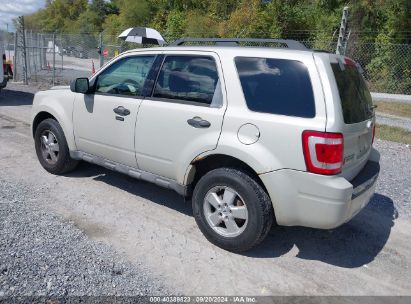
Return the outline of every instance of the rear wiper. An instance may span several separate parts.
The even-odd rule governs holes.
[[[373,110],[377,108],[379,106],[375,105],[371,105],[373,106],[368,106],[368,108],[367,109],[369,114],[373,114]]]

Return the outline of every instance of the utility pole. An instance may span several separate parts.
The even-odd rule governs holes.
[[[348,40],[346,36],[347,25],[348,21],[348,6],[343,7],[343,12],[341,20],[340,28],[337,45],[336,51],[336,55],[337,54],[345,55],[346,48]]]
[[[52,85],[55,86],[55,73],[56,65],[55,67],[56,61],[56,55],[55,57],[56,49],[56,44],[55,46],[56,39],[56,35],[54,31],[53,36],[53,68],[52,81]]]
[[[98,46],[99,54],[99,60],[100,68],[104,65],[103,48],[103,32],[100,32],[99,37],[99,48]]]
[[[13,81],[16,82],[18,78],[17,73],[17,65],[18,47],[18,32],[16,28],[16,30],[14,40],[14,48],[13,65],[13,70],[14,68],[13,75]]]
[[[20,30],[22,34],[22,51],[24,63],[23,70],[24,84],[28,84],[27,64],[26,43],[25,30],[24,17],[25,16],[23,16],[18,17],[18,18],[20,26]]]
[[[8,56],[9,60],[11,60],[10,53],[10,39],[9,32],[8,23],[6,23],[7,33],[7,42]]]

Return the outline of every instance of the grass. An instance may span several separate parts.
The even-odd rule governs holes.
[[[378,102],[373,102],[378,106],[376,110],[376,111],[403,117],[410,118],[411,118],[411,104],[402,103],[398,102],[392,102],[376,101]]]
[[[390,141],[407,144],[411,144],[411,132],[407,130],[398,127],[394,127],[386,125],[377,124],[376,127],[376,137],[380,139]]]

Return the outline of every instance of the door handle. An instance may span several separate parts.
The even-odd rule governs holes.
[[[125,108],[122,106],[118,106],[118,107],[113,109],[113,111],[117,114],[122,116],[126,116],[130,114],[130,110]]]
[[[192,126],[196,128],[206,128],[210,127],[211,123],[209,121],[205,120],[200,117],[197,116],[187,120],[187,123]]]

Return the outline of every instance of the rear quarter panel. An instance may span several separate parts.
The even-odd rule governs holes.
[[[286,168],[305,171],[306,167],[302,147],[302,131],[309,130],[325,131],[326,115],[322,85],[315,64],[312,52],[298,52],[286,50],[256,50],[251,53],[240,55],[246,57],[254,57],[288,59],[300,61],[307,67],[311,80],[315,102],[316,114],[314,118],[304,118],[254,112],[248,109],[244,96],[234,60],[238,53],[233,51],[220,54],[224,72],[227,87],[228,107],[225,115],[222,132],[217,148],[214,153],[230,155],[245,162],[259,174]],[[240,142],[238,138],[238,130],[245,124],[253,124],[258,128],[260,136],[257,142],[247,145]]]

